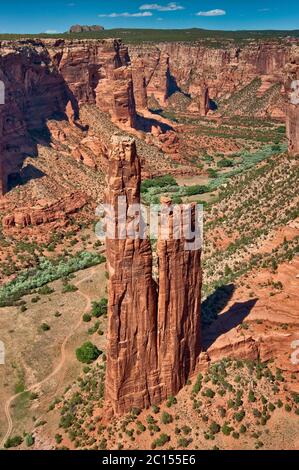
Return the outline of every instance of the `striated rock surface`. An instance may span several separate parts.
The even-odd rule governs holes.
[[[3,218],[2,222],[3,228],[10,228],[15,227],[22,228],[30,226],[35,226],[59,220],[65,220],[67,216],[76,212],[83,207],[88,201],[88,197],[82,193],[78,192],[72,194],[69,196],[59,200],[55,203],[41,207],[25,207],[16,209],[13,214],[7,215]]]
[[[106,385],[106,400],[116,414],[128,411],[133,407],[145,408],[161,399],[158,370],[157,343],[157,298],[156,287],[152,277],[152,259],[151,248],[149,240],[131,239],[120,240],[107,238],[106,244],[109,278],[109,316]],[[141,170],[134,140],[123,137],[114,137],[109,158],[108,187],[106,194],[106,201],[117,211],[118,196],[124,196],[127,204],[135,204],[140,202],[140,192]]]
[[[275,102],[275,85],[284,83],[284,67],[289,61],[292,41],[284,41],[278,42],[270,41],[253,42],[239,47],[231,45],[208,47],[201,43],[194,44],[182,43],[163,43],[155,45],[146,44],[137,46],[133,45],[129,47],[130,56],[134,68],[136,61],[143,61],[144,74],[148,96],[154,96],[161,106],[165,105],[168,97],[177,91],[181,92],[192,98],[194,111],[199,108],[201,116],[205,113],[206,91],[203,82],[208,89],[210,98],[216,101],[229,98],[232,94],[248,85],[257,77],[267,83],[267,87],[258,91],[259,97],[269,96],[262,105],[261,115],[269,115],[274,117],[284,115],[283,102],[271,104],[271,89]],[[142,74],[142,67],[139,72]]]
[[[200,248],[190,252],[185,249],[186,239],[174,240],[172,231],[169,240],[160,239],[158,245],[159,267],[159,293],[152,276],[152,252],[149,240],[137,238],[113,239],[109,233],[106,239],[107,262],[109,275],[109,300],[108,307],[109,315],[106,386],[106,398],[107,408],[117,414],[130,411],[133,407],[144,408],[159,402],[180,389],[194,371],[201,348],[200,325],[201,276],[200,265]],[[129,212],[128,205],[140,203],[140,193],[141,171],[134,140],[114,135],[109,158],[108,187],[106,194],[106,202],[112,206],[116,214],[116,232],[120,225],[120,214],[117,213],[119,196],[123,196],[127,205],[125,226],[127,231],[133,221],[133,213]]]
[[[190,250],[185,246],[188,241],[184,236],[186,228],[183,226],[189,222],[186,216],[181,217],[182,222],[181,227],[182,238],[176,239],[173,222],[174,216],[170,199],[162,197],[162,214],[170,212],[169,227],[169,236],[161,231],[157,247],[157,251],[159,263],[159,292],[158,315],[158,351],[160,378],[164,397],[168,397],[178,392],[186,383],[189,376],[195,372],[197,362],[201,349],[200,322],[202,277],[200,268],[201,260],[201,250],[197,248]],[[195,204],[193,204],[191,217],[194,225],[195,211]]]
[[[0,104],[0,197],[5,194],[6,190],[6,177],[4,159],[3,138],[3,114],[2,110],[3,106],[4,105]]]
[[[287,91],[286,121],[287,133],[289,144],[289,153],[293,155],[299,154],[299,47],[294,47],[291,54],[290,61],[286,66],[287,78],[285,85],[286,93]]]
[[[148,99],[153,98],[161,105],[165,105],[167,99],[170,93],[171,88],[170,65],[170,58],[168,54],[162,52],[159,48],[151,47],[134,46],[130,48],[130,57],[132,61],[135,98],[138,104],[142,103],[144,108],[145,102],[145,92]]]
[[[27,40],[15,41],[0,41],[0,80],[4,82],[6,93],[6,103],[0,106],[0,120],[2,136],[2,172],[1,194],[6,189],[8,176],[18,172],[26,154],[37,155],[36,137],[44,143],[49,144],[51,137],[46,126],[48,119],[54,116],[60,119],[68,119],[73,125],[79,116],[79,108],[84,104],[94,104],[104,112],[109,112],[114,122],[129,126],[134,126],[136,116],[132,77],[127,49],[119,40]]]

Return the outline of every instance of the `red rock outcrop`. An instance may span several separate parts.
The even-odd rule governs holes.
[[[0,197],[5,194],[6,190],[6,178],[4,162],[4,156],[3,151],[4,153],[3,146],[3,114],[2,109],[3,105],[1,103],[0,105]]]
[[[146,68],[143,59],[137,56],[134,61],[132,65],[132,75],[134,87],[134,94],[136,106],[138,110],[142,110],[147,109],[148,101],[147,91],[146,72]]]
[[[13,214],[7,215],[2,219],[3,228],[11,228],[15,227],[22,228],[30,226],[35,226],[59,220],[65,220],[67,216],[76,212],[82,208],[88,202],[88,198],[85,194],[77,192],[79,193],[74,193],[63,199],[59,200],[55,203],[44,207],[25,207],[16,209]]]
[[[201,250],[194,245],[194,249],[186,249],[187,240],[184,236],[184,224],[190,223],[182,211],[181,224],[182,236],[176,240],[174,225],[174,216],[170,199],[162,198],[162,211],[170,212],[170,216],[166,236],[163,227],[158,240],[157,249],[159,264],[159,292],[158,315],[158,350],[160,379],[164,398],[177,393],[186,383],[188,378],[195,372],[197,362],[201,349],[201,322],[200,318],[201,304],[201,291],[202,279],[200,266],[201,262]],[[193,204],[191,216],[194,224],[196,204]]]
[[[152,277],[152,259],[151,248],[149,240],[134,239],[115,239],[107,238],[106,245],[109,279],[109,316],[106,385],[106,399],[115,413],[122,413],[128,411],[133,407],[143,408],[161,400],[158,370],[157,341],[157,298],[156,287]],[[125,197],[126,204],[140,204],[140,196],[141,170],[134,140],[120,137],[114,137],[109,158],[108,187],[106,194],[106,203],[111,205],[117,213],[117,207],[119,195]]]
[[[73,125],[79,116],[79,107],[84,104],[94,104],[105,112],[109,112],[114,122],[133,127],[136,119],[136,114],[131,70],[127,48],[118,40],[28,40],[15,41],[0,41],[0,78],[4,83],[6,90],[6,103],[1,107],[2,137],[3,152],[2,157],[2,188],[6,188],[8,176],[18,171],[26,154],[37,155],[36,141],[32,139],[32,131],[38,130],[39,139],[48,144],[51,138],[46,131],[47,120],[55,115],[68,119]]]
[[[287,94],[287,100],[286,123],[287,133],[289,145],[289,153],[293,155],[299,154],[299,47],[294,47],[291,54],[290,63],[286,65],[287,78],[285,86]]]
[[[155,47],[147,47],[138,46],[130,48],[130,57],[132,61],[134,86],[135,96],[138,103],[145,104],[145,92],[148,98],[154,98],[161,106],[165,105],[167,99],[170,93],[170,69],[169,64],[170,58],[167,53],[162,53],[160,49]]]
[[[184,238],[177,240],[160,238],[158,252],[160,258],[159,275],[159,293],[157,298],[157,287],[152,276],[152,253],[149,239],[142,239],[135,234],[130,238],[126,234],[133,221],[132,209],[128,205],[140,203],[141,170],[134,140],[126,137],[113,136],[109,158],[108,187],[106,194],[106,201],[113,209],[116,215],[116,235],[121,224],[121,216],[118,212],[118,201],[120,196],[124,197],[126,204],[125,214],[126,218],[124,240],[117,236],[114,238],[108,233],[106,240],[107,263],[109,275],[109,297],[108,308],[109,316],[106,383],[106,400],[107,408],[117,414],[130,411],[134,407],[143,408],[159,402],[178,391],[185,383],[190,374],[194,371],[201,346],[200,327],[201,274],[200,267],[200,249],[187,252]]]
[[[278,83],[284,83],[284,75],[283,68],[289,61],[292,42],[286,40],[281,42],[270,41],[254,42],[238,47],[232,45],[226,45],[215,47],[208,47],[201,43],[196,44],[184,43],[163,43],[155,45],[130,46],[129,50],[133,65],[137,59],[143,61],[148,96],[153,95],[162,106],[166,105],[165,101],[174,91],[181,91],[191,96],[194,106],[198,106],[198,97],[205,97],[202,87],[203,81],[208,88],[210,98],[217,101],[221,98],[228,98],[235,92],[246,86],[258,77],[269,83],[268,87],[264,89],[264,94],[273,86]],[[284,112],[283,105],[278,109],[276,105],[273,109],[264,104],[263,112],[281,116]],[[205,106],[202,106],[200,98],[200,111],[203,116]],[[260,95],[262,90],[258,90]]]

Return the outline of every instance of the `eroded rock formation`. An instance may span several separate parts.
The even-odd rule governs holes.
[[[109,276],[109,315],[106,390],[107,407],[115,413],[124,413],[135,407],[142,408],[157,403],[178,391],[186,382],[190,374],[194,372],[201,347],[200,326],[201,275],[200,264],[201,251],[199,247],[193,250],[186,249],[184,236],[177,240],[174,236],[170,216],[170,237],[166,240],[161,232],[158,244],[159,268],[159,283],[158,290],[152,276],[152,252],[149,240],[137,238],[113,239],[109,233],[106,240],[107,260]],[[109,159],[108,186],[106,193],[106,202],[112,206],[116,215],[116,234],[120,223],[120,214],[118,214],[118,197],[123,196],[126,202],[126,231],[133,222],[134,215],[128,205],[140,203],[141,170],[134,140],[123,137],[115,136],[112,141]],[[183,219],[182,227],[187,221]],[[194,207],[192,211],[194,217]]]
[[[126,126],[134,126],[136,114],[131,71],[127,48],[118,40],[49,40],[0,41],[0,78],[4,83],[6,91],[6,100],[4,106],[1,105],[2,139],[3,150],[2,157],[2,188],[6,188],[8,175],[16,173],[21,165],[26,154],[37,154],[36,137],[48,144],[51,138],[46,126],[48,119],[54,116],[70,120],[73,124],[79,116],[79,108],[84,104],[93,104],[103,111],[110,113],[113,120]]]
[[[129,410],[133,407],[145,408],[161,399],[158,370],[157,335],[157,295],[156,288],[152,275],[152,259],[151,248],[149,240],[131,239],[112,239],[108,237],[106,243],[109,278],[109,315],[107,361],[106,398],[115,413],[121,413]],[[117,215],[117,208],[119,195],[125,197],[126,204],[140,204],[140,196],[141,170],[134,140],[114,136],[109,158],[108,187],[106,194],[106,203],[111,204]]]
[[[188,240],[184,235],[189,222],[182,210],[181,215],[181,237],[176,240],[174,226],[174,217],[171,200],[167,198],[162,198],[162,213],[170,211],[169,226],[165,229],[169,231],[169,235],[161,231],[157,246],[157,251],[159,263],[159,290],[158,313],[158,352],[160,379],[164,397],[168,397],[176,393],[186,384],[188,377],[194,373],[201,348],[200,326],[201,292],[202,277],[200,268],[201,260],[201,250],[194,245],[193,250],[187,247]],[[195,226],[195,217],[196,203],[192,207],[193,231]]]
[[[2,221],[3,228],[13,228],[11,227],[24,228],[30,226],[35,226],[56,221],[62,221],[67,219],[68,215],[73,214],[82,208],[89,201],[87,195],[80,192],[78,192],[69,195],[69,196],[59,200],[53,204],[48,204],[41,207],[24,207],[16,209],[13,213],[5,216]]]
[[[103,26],[99,25],[81,25],[77,24],[72,26],[71,25],[69,32],[72,33],[92,32],[99,32],[104,30],[105,29]]]
[[[284,84],[284,67],[289,61],[292,42],[287,40],[279,43],[270,40],[262,42],[254,42],[238,47],[231,44],[225,44],[215,47],[208,47],[201,43],[196,44],[184,43],[163,43],[155,45],[131,45],[129,50],[133,66],[142,60],[143,66],[139,68],[138,81],[143,70],[145,79],[148,97],[153,96],[161,106],[165,105],[167,98],[177,91],[191,97],[195,112],[200,107],[200,114],[204,115],[205,106],[201,105],[201,100],[205,100],[205,94],[202,86],[204,82],[209,91],[209,95],[212,100],[227,99],[235,92],[250,84],[256,79],[261,80],[260,90],[257,90],[257,95],[264,96],[267,92],[266,98],[261,105],[260,115],[284,116],[284,109],[283,100],[276,102],[279,95],[279,85]],[[268,87],[263,87],[266,82]],[[197,102],[200,96],[200,103]]]
[[[289,153],[293,155],[299,154],[299,47],[294,47],[291,56],[289,64],[286,65],[287,78],[285,86],[287,94],[286,119],[286,123],[287,133],[289,145]]]

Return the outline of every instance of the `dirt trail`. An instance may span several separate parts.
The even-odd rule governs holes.
[[[61,346],[61,357],[59,362],[55,369],[46,377],[41,381],[32,385],[25,390],[28,392],[32,392],[39,388],[45,383],[58,374],[64,365],[66,357],[66,348],[67,344],[71,338],[75,333],[82,323],[82,314],[79,321],[75,326],[70,333],[64,340]],[[8,426],[7,431],[1,443],[0,448],[3,448],[5,443],[10,436],[13,428],[13,424],[10,409],[12,402],[22,393],[19,393],[12,396],[6,401],[4,411],[7,420]],[[77,292],[81,295],[86,299],[87,303],[83,313],[88,313],[91,308],[91,298],[80,290]],[[76,283],[75,284],[78,288],[82,283],[91,278],[95,271],[94,268],[91,273]]]

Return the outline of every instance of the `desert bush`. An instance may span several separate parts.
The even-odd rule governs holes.
[[[90,364],[93,362],[100,356],[101,352],[95,345],[90,342],[85,342],[81,347],[76,350],[76,356],[78,360],[79,361],[83,363]]]
[[[0,288],[0,307],[12,305],[24,295],[30,293],[32,290],[40,288],[53,281],[67,276],[70,274],[104,262],[105,258],[102,256],[95,253],[85,252],[79,252],[73,257],[59,257],[53,261],[46,258],[40,258],[39,264],[37,268],[29,269],[18,275],[17,277]]]

